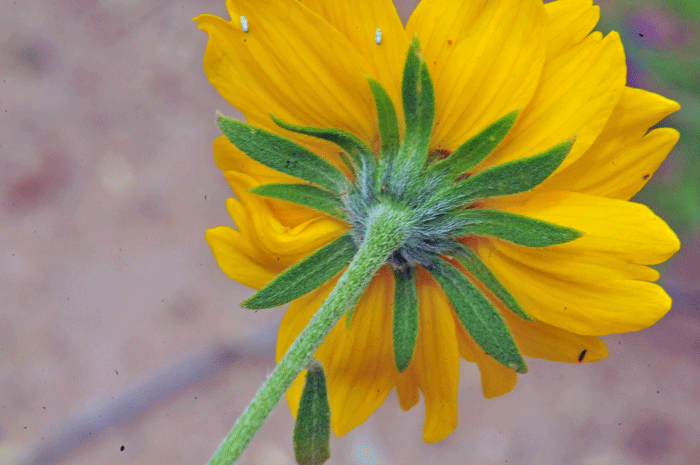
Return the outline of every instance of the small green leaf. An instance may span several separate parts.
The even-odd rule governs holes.
[[[282,200],[306,206],[325,213],[340,219],[345,219],[342,208],[343,206],[339,196],[326,190],[307,184],[268,184],[255,187],[248,191],[263,196]]]
[[[580,231],[524,216],[502,211],[483,209],[470,209],[459,212],[458,217],[463,226],[462,230],[459,235],[482,235],[496,237],[513,243],[530,247],[544,247],[572,241],[584,235]]]
[[[327,161],[321,158],[309,150],[293,142],[278,135],[259,128],[254,127],[224,116],[219,116],[217,123],[223,134],[237,147],[253,159],[272,169],[282,172],[325,188],[338,194],[348,190],[349,181],[340,170]]]
[[[300,465],[320,465],[326,462],[330,457],[330,409],[327,395],[326,380],[322,366],[317,362],[312,362],[307,370],[306,378],[300,401],[295,424],[293,438],[294,450],[296,462]]]
[[[381,142],[381,150],[380,154],[381,158],[391,157],[395,157],[398,152],[400,145],[400,134],[398,121],[394,105],[390,97],[384,88],[374,79],[367,77],[374,98],[378,119],[378,124]]]
[[[440,171],[444,170],[449,172],[449,182],[452,182],[467,171],[475,166],[493,151],[496,147],[505,137],[512,127],[519,113],[519,110],[515,110],[496,121],[479,133],[461,145],[447,157],[437,162],[431,166],[430,171]]]
[[[471,201],[487,198],[515,194],[528,191],[540,184],[552,174],[562,162],[571,149],[574,141],[571,139],[540,154],[530,157],[509,162],[492,167],[453,185],[437,194],[429,204],[432,209],[436,204],[441,209],[449,209],[461,206]]]
[[[402,269],[393,269],[395,281],[393,316],[393,337],[394,355],[396,366],[399,372],[405,371],[408,367],[412,358],[417,338],[419,320],[419,306],[417,293],[416,274],[412,266]]]
[[[508,308],[515,314],[524,320],[534,321],[534,319],[527,314],[512,295],[500,282],[497,278],[472,249],[460,244],[462,246],[454,253],[454,257],[464,266],[467,271],[473,275]]]
[[[445,292],[457,316],[466,330],[478,345],[489,355],[503,365],[514,370],[519,373],[527,373],[527,367],[510,331],[498,311],[493,305],[464,274],[447,261],[441,259],[429,271]]]
[[[244,308],[255,309],[270,308],[285,304],[319,287],[338,273],[350,262],[356,252],[357,248],[349,232],[294,265],[275,278],[268,284],[251,297],[241,304]]]

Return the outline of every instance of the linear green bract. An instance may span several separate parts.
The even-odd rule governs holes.
[[[477,344],[488,354],[501,364],[514,370],[519,373],[527,373],[527,367],[509,329],[495,307],[464,274],[447,261],[443,260],[433,268],[429,270],[437,282],[441,285],[461,323]]]
[[[412,267],[401,269],[393,269],[395,283],[393,313],[393,340],[395,364],[399,372],[405,371],[408,367],[412,358],[417,338],[419,319],[419,305],[417,293],[416,272]]]
[[[268,284],[251,297],[242,303],[243,307],[254,309],[270,308],[285,304],[317,288],[341,271],[352,259],[357,249],[354,242],[349,234],[345,234],[294,265],[275,278]]]
[[[304,184],[267,184],[252,188],[248,191],[258,195],[273,198],[290,202],[309,207],[340,219],[345,219],[343,212],[343,205],[338,195],[312,185]]]
[[[273,169],[309,182],[339,194],[348,190],[349,181],[341,171],[330,163],[304,147],[278,135],[259,128],[254,127],[224,116],[218,116],[218,125],[223,134],[238,148],[253,159]]]

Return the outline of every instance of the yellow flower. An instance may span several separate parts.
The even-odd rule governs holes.
[[[445,157],[499,119],[519,109],[516,122],[495,150],[467,173],[470,177],[496,165],[531,157],[575,137],[572,148],[553,174],[535,188],[522,193],[484,199],[470,207],[508,212],[581,231],[579,239],[545,247],[527,247],[488,235],[472,234],[458,239],[481,259],[533,320],[520,319],[471,274],[460,268],[498,308],[520,350],[526,356],[573,363],[597,361],[607,356],[606,346],[597,336],[641,329],[653,324],[670,309],[671,299],[655,282],[659,274],[647,266],[663,262],[679,249],[679,241],[667,225],[644,206],[627,201],[645,184],[679,138],[675,129],[648,129],[680,107],[674,102],[644,90],[626,87],[625,57],[619,35],[592,32],[600,12],[589,0],[560,0],[544,5],[541,0],[521,0],[515,8],[511,0],[422,0],[404,28],[390,0],[227,0],[231,22],[207,14],[197,18],[200,28],[210,34],[203,65],[211,83],[251,124],[296,141],[351,175],[334,144],[280,128],[271,118],[271,114],[290,124],[346,130],[378,153],[381,144],[378,114],[367,77],[381,84],[394,103],[399,121],[403,121],[402,77],[411,39],[416,35],[434,86],[435,113],[429,145],[431,155]],[[485,397],[507,394],[516,384],[516,372],[487,355],[464,328],[441,287],[427,270],[416,265],[419,326],[413,357],[404,372],[397,370],[391,336],[395,279],[388,264],[376,274],[347,323],[344,316],[315,354],[327,373],[332,429],[340,436],[365,421],[395,386],[401,407],[409,410],[424,394],[426,410],[424,441],[441,441],[456,428],[459,356],[479,366]],[[259,290],[280,273],[355,227],[353,223],[298,205],[251,193],[248,189],[271,183],[299,183],[297,179],[254,161],[222,136],[214,141],[214,157],[237,196],[226,203],[238,230],[223,225],[208,231],[206,237],[222,270],[232,279]],[[277,355],[280,359],[335,285],[337,277],[291,303],[280,326]],[[296,412],[302,388],[301,375],[286,395],[292,412]]]

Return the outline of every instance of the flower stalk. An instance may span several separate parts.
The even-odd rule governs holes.
[[[403,244],[409,232],[411,221],[409,212],[394,204],[384,202],[375,206],[369,216],[368,228],[356,254],[323,305],[300,334],[251,402],[238,419],[209,462],[210,465],[229,465],[236,461],[300,372],[306,367],[315,352],[328,334],[348,309],[355,305],[365,290],[374,275],[385,263],[390,254]]]

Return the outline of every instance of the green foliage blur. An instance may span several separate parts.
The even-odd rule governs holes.
[[[612,0],[601,3],[601,18],[598,29],[605,33],[614,30],[620,32],[628,60],[628,85],[654,91],[679,102],[682,110],[671,115],[661,122],[659,126],[674,127],[680,131],[681,137],[678,143],[645,188],[633,199],[651,206],[661,217],[665,219],[681,238],[700,233],[700,0],[635,1]]]

